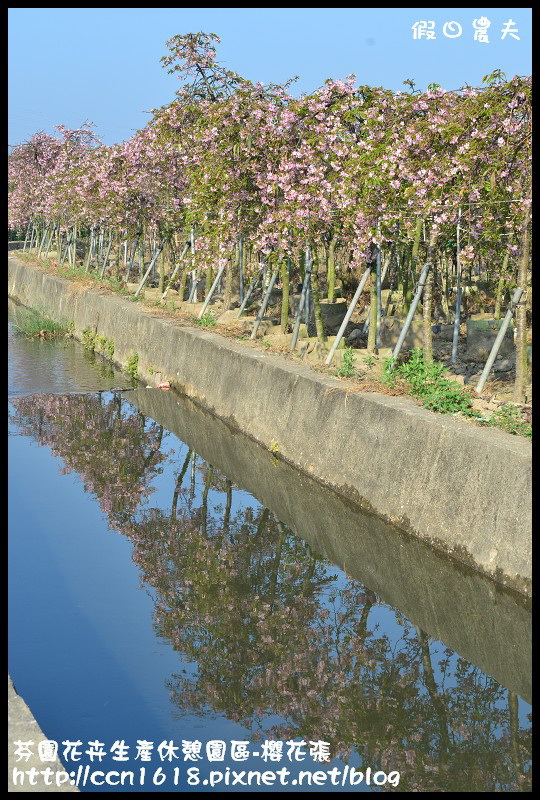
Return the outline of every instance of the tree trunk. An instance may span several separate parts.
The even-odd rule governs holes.
[[[207,268],[206,276],[205,289],[205,299],[209,293],[213,283],[213,271],[210,263]],[[218,257],[220,253],[218,246]]]
[[[122,247],[121,236],[120,231],[117,235],[117,248],[115,264],[115,276],[118,281],[120,276],[121,262],[121,251]]]
[[[335,286],[335,252],[337,237],[333,233],[328,246],[327,263],[328,302],[332,303],[334,302]]]
[[[501,304],[505,288],[509,257],[509,252],[507,252],[504,257],[501,273],[500,275],[496,292],[495,306],[494,319],[500,319],[500,314]]]
[[[404,310],[407,314],[412,301],[413,293],[413,289],[417,276],[417,267],[419,251],[423,229],[424,219],[419,217],[417,221],[411,256],[410,270],[412,278],[408,280],[408,284],[405,292],[404,303]]]
[[[225,288],[223,304],[223,311],[229,310],[232,300],[232,282],[233,278],[232,259],[229,257],[225,271]]]
[[[372,269],[370,280],[370,302],[369,313],[370,319],[368,336],[367,349],[369,353],[377,354],[378,350],[376,344],[377,322],[378,313],[377,302],[377,288],[375,270]]]
[[[519,715],[518,696],[513,692],[509,690],[508,695],[509,729],[511,750],[511,758],[514,774],[514,779],[517,791],[522,791],[523,779],[523,767],[520,755],[519,742]]]
[[[527,276],[530,252],[530,236],[529,232],[530,212],[530,207],[525,220],[522,238],[522,249],[518,272],[518,287],[522,288],[523,292],[516,310],[516,334],[515,338],[516,352],[516,372],[514,390],[514,402],[524,403],[525,393],[525,386],[527,374],[527,353],[526,330],[527,286]]]
[[[433,285],[433,265],[428,273],[423,291],[423,302],[422,306],[423,322],[423,353],[425,361],[433,361],[432,328],[432,307]],[[428,247],[427,258],[428,262],[434,259],[434,253],[435,235],[431,233]]]
[[[324,345],[326,341],[326,337],[324,333],[324,329],[320,299],[319,283],[317,269],[311,271],[311,286],[314,305],[314,313],[317,337],[320,344]]]
[[[281,321],[281,333],[287,333],[288,328],[289,308],[289,270],[290,260],[288,255],[285,259],[282,259],[281,267],[282,289]]]

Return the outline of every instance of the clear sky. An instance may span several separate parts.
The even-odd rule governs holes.
[[[301,77],[291,90],[296,93],[313,91],[329,77],[340,78],[355,72],[360,83],[404,90],[403,80],[412,78],[422,90],[435,81],[448,89],[480,84],[484,75],[500,68],[508,77],[531,74],[531,8],[380,8],[204,8],[13,8],[9,9],[9,145],[15,145],[29,138],[37,129],[52,132],[56,123],[76,128],[86,121],[92,121],[100,138],[107,144],[122,142],[147,123],[149,110],[172,101],[179,80],[162,68],[159,58],[167,53],[165,42],[174,35],[201,31],[218,34],[222,40],[217,57],[226,67],[253,81],[281,83],[295,74]],[[488,41],[474,41],[473,20],[489,19]],[[424,20],[436,38],[414,38],[412,25]],[[510,20],[514,35],[502,31]]]

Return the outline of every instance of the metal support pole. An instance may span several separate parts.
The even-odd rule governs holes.
[[[164,237],[160,243],[157,249],[155,250],[148,268],[146,272],[141,280],[139,285],[134,296],[136,299],[139,295],[151,271],[165,244],[166,241]]]
[[[74,268],[72,249],[76,233],[75,232],[75,228],[72,228],[69,245],[67,248],[67,258],[70,268]]]
[[[76,256],[77,234],[77,226],[75,223],[73,230],[73,253],[71,257],[72,259],[72,268],[75,269],[76,267]]]
[[[23,248],[23,253],[26,249],[28,240],[28,235],[30,232],[32,228],[32,223],[29,223],[26,231],[24,243]]]
[[[311,290],[311,280],[307,286],[306,293],[304,311],[304,321],[307,329],[309,325],[310,308]]]
[[[272,274],[258,314],[255,321],[250,337],[250,339],[255,339],[259,327],[262,320],[267,307],[270,296],[278,274],[277,268]]]
[[[139,244],[139,265],[140,267],[139,276],[141,279],[144,274],[144,231],[140,237]]]
[[[97,254],[98,262],[101,257],[103,252],[104,238],[105,233],[104,229],[99,231],[98,238],[98,249]]]
[[[381,292],[391,261],[392,254],[382,270],[382,273],[380,277],[380,285],[381,289],[378,294],[378,326],[380,323],[380,319],[385,316],[386,312],[382,310],[382,296]],[[366,313],[367,313],[363,328],[363,333],[369,332],[370,322],[370,305],[368,305]],[[378,256],[380,258],[380,250]],[[377,348],[380,344],[376,344]]]
[[[32,223],[31,233],[29,243],[28,250],[31,251],[33,247],[35,235],[35,229],[36,231],[35,225],[36,224]]]
[[[376,295],[377,309],[376,332],[375,346],[380,348],[380,328],[382,309],[382,304],[381,293],[382,289],[381,266],[381,251],[380,246],[377,247],[376,262]]]
[[[44,229],[43,235],[41,239],[37,255],[38,259],[40,257],[42,249],[46,239],[49,232],[49,225],[47,225]]]
[[[372,269],[372,265],[369,263],[362,277],[345,316],[330,350],[324,364],[329,366],[332,360],[341,340],[362,292],[363,292],[364,288]]]
[[[138,242],[138,237],[136,237],[134,241],[132,249],[131,254],[127,267],[125,279],[126,283],[128,282],[131,270],[133,266],[136,254]]]
[[[198,315],[198,319],[201,319],[205,312],[209,304],[213,294],[221,277],[226,266],[226,262],[220,266],[218,271],[211,287],[200,311]]]
[[[190,494],[192,500],[195,494],[196,482],[196,474],[195,470],[196,462],[196,453],[194,452],[192,456],[191,464],[190,477]]]
[[[197,294],[198,274],[199,270],[196,267],[191,273],[191,285],[190,292],[188,298],[189,303],[197,302]]]
[[[44,259],[47,259],[51,244],[55,234],[56,226],[53,224],[51,227],[50,235],[49,236],[46,249],[44,255]]]
[[[500,329],[493,345],[489,356],[475,390],[478,393],[482,392],[505,335],[517,305],[523,292],[523,288],[519,287],[515,291]]]
[[[242,234],[239,238],[238,246],[239,248],[239,297],[241,304],[244,297],[244,282],[243,265],[244,249],[243,245],[244,243]]]
[[[100,275],[100,279],[103,279],[110,252],[112,246],[113,238],[113,233],[111,229],[109,237],[107,248]]]
[[[192,226],[190,230],[190,239],[192,258],[192,269],[190,275],[191,283],[188,298],[188,303],[196,302],[198,274],[198,270],[195,266],[195,235],[194,226]]]
[[[310,283],[311,269],[312,264],[310,254],[309,247],[306,247],[305,256],[305,272],[301,295],[299,300],[299,304],[295,321],[290,347],[291,351],[296,348],[299,332],[300,325],[308,288]]]
[[[254,277],[246,293],[239,309],[237,313],[236,318],[237,319],[241,316],[254,290],[256,285],[262,276],[262,272],[258,272]]]
[[[383,309],[382,317],[386,317],[388,313],[390,307],[393,289],[394,287],[394,281],[399,269],[399,254],[396,254],[395,259],[396,269],[392,271],[389,286],[389,292],[384,310]],[[383,276],[382,280],[384,285],[384,277],[385,273],[383,270]]]
[[[460,230],[461,209],[458,210],[457,239],[456,242],[456,281],[457,281],[455,318],[454,325],[451,358],[451,363],[456,363],[457,359],[457,355],[460,323],[461,305],[462,294],[461,283],[460,243]]]
[[[85,272],[88,272],[89,268],[92,258],[94,250],[95,242],[95,232],[93,227],[90,232],[90,238],[88,250],[87,258],[85,266]]]
[[[431,265],[428,261],[424,266],[420,276],[416,292],[412,302],[405,322],[392,354],[392,358],[396,358],[398,356],[418,305]]]
[[[174,268],[173,272],[162,295],[162,302],[166,297],[180,268],[182,262],[186,255],[188,250],[191,246],[191,241],[186,242],[183,250],[177,263]],[[180,300],[184,300],[181,297]]]
[[[71,244],[71,232],[67,233],[66,234],[66,245],[64,250],[60,259],[59,266],[62,266],[64,262],[70,246]]]

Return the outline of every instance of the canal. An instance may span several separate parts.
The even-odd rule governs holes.
[[[15,329],[18,309],[11,306],[9,327],[9,649],[11,678],[48,738],[59,743],[59,754],[69,771],[88,766],[88,773],[133,773],[134,785],[80,784],[81,791],[254,791],[243,783],[248,772],[281,775],[254,788],[259,791],[530,791],[530,609],[526,601],[362,512],[175,392],[132,386],[128,378],[71,339],[29,339]]]

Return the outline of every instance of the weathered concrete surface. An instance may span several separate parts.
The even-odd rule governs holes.
[[[493,429],[484,429],[422,409],[407,398],[382,396],[346,390],[344,383],[317,374],[282,357],[249,349],[208,331],[189,328],[142,309],[138,304],[120,297],[91,291],[9,258],[9,294],[27,305],[45,307],[55,318],[73,321],[78,338],[87,327],[115,341],[115,360],[124,364],[132,353],[138,352],[140,376],[152,382],[157,368],[162,378],[268,448],[278,448],[282,458],[360,505],[464,563],[526,594],[530,593],[531,507],[531,442]]]
[[[505,590],[491,580],[437,552],[417,538],[400,532],[376,516],[360,511],[356,506],[279,459],[187,398],[157,389],[139,389],[125,397],[128,401],[176,435],[210,464],[253,495],[313,548],[377,594],[383,601],[401,610],[411,622],[464,657],[529,702],[531,697],[531,624],[530,603],[519,594]]]
[[[485,318],[481,319],[468,319],[466,324],[467,326],[467,347],[463,357],[463,361],[478,361],[483,362],[487,361],[496,338],[504,320],[500,320]],[[501,343],[498,353],[500,358],[510,358],[515,364],[515,353],[513,323],[511,322]]]
[[[10,677],[8,675],[8,792],[79,792],[78,788],[69,781],[58,786],[46,784],[42,776],[36,776],[36,785],[30,785],[28,775],[24,776],[23,784],[19,772],[34,769],[41,772],[48,767],[55,773],[64,773],[65,769],[57,757],[54,762],[43,762],[39,757],[37,750],[38,744],[48,738],[42,731],[25,702],[16,692]],[[23,759],[19,760],[15,753],[15,741],[34,743],[31,747],[32,753],[28,760]],[[54,776],[48,780],[55,781]],[[13,783],[15,775],[17,782]]]

